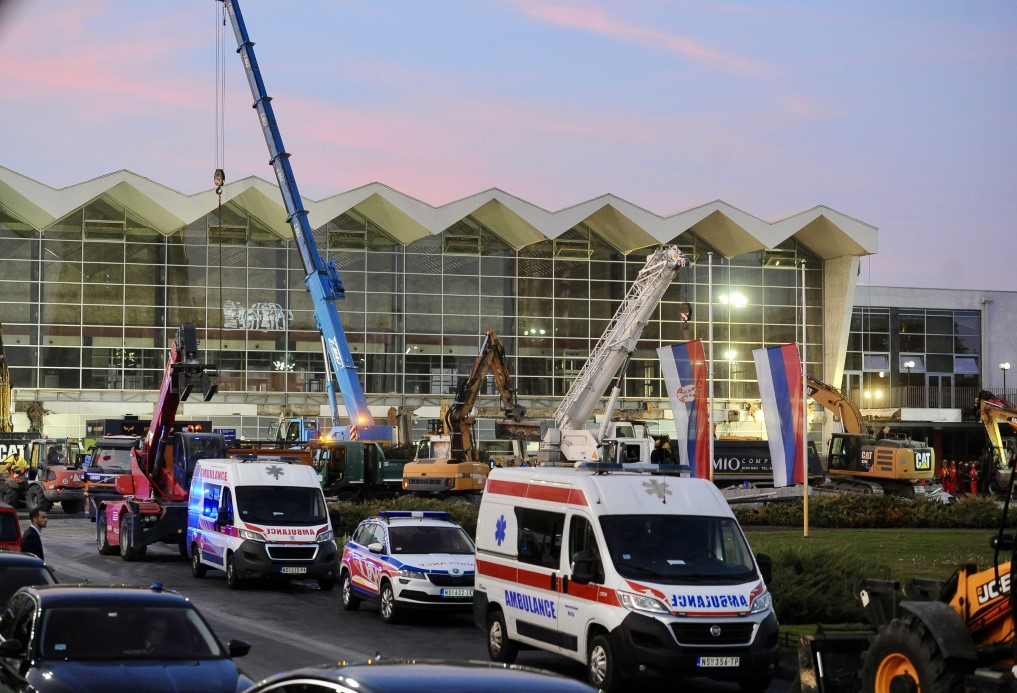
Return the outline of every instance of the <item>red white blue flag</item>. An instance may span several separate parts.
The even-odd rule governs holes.
[[[698,340],[657,348],[662,373],[673,413],[676,429],[676,445],[672,445],[672,455],[677,449],[681,464],[690,466],[693,477],[711,479],[710,441],[711,431],[707,391],[707,366],[702,341]]]
[[[798,348],[795,343],[753,350],[757,372],[773,469],[775,488],[805,483],[805,452],[803,444],[804,413],[803,408],[803,375]]]

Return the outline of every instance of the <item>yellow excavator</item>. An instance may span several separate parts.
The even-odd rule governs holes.
[[[403,491],[410,493],[462,496],[479,495],[483,491],[490,468],[481,458],[473,439],[473,426],[476,420],[472,413],[476,399],[484,382],[488,371],[492,373],[499,390],[505,418],[516,424],[522,424],[525,410],[516,403],[515,389],[511,385],[504,346],[494,331],[488,331],[477,359],[469,376],[460,382],[454,402],[450,406],[442,405],[440,431],[428,436],[420,442],[415,460],[403,466]]]
[[[980,419],[985,429],[988,441],[988,446],[983,453],[981,460],[982,469],[981,478],[987,492],[994,494],[1005,493],[1010,489],[1012,470],[1017,453],[1017,446],[1013,437],[1003,437],[1000,427],[1004,424],[1017,431],[1017,408],[1006,400],[987,391],[980,391],[975,405]]]
[[[925,493],[923,482],[934,479],[935,465],[934,450],[924,442],[903,438],[878,438],[866,432],[860,411],[857,406],[838,389],[809,376],[807,382],[810,397],[834,415],[844,430],[832,434],[828,449],[826,486],[835,490],[873,494],[890,494],[911,497]]]

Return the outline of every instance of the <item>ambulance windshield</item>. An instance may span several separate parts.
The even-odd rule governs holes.
[[[705,580],[736,583],[756,578],[756,571],[751,552],[736,521],[732,518],[671,515],[606,515],[600,519],[611,560],[617,571],[624,578],[670,584],[694,583]]]
[[[326,524],[328,520],[327,510],[320,488],[314,487],[258,486],[238,486],[235,491],[236,503],[240,518],[244,521],[276,526],[301,526]]]

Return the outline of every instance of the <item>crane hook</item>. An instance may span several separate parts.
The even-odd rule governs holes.
[[[214,173],[214,183],[216,186],[216,191],[217,195],[221,195],[222,191],[222,187],[225,182],[225,175],[223,169],[216,169]]]

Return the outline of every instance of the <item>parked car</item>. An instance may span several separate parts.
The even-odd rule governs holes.
[[[21,530],[16,508],[6,503],[0,503],[0,549],[4,548],[15,550],[20,550]]]
[[[361,521],[344,548],[340,569],[341,596],[343,608],[355,611],[363,600],[377,602],[382,620],[388,622],[396,621],[403,611],[410,608],[429,608],[470,611],[472,607],[475,567],[475,545],[469,535],[443,511],[381,511],[378,516]]]
[[[57,581],[52,571],[41,558],[33,554],[4,549],[0,551],[0,608],[20,587],[35,585],[55,584]]]
[[[0,680],[1,690],[82,693],[131,689],[148,693],[238,693],[254,683],[237,668],[232,658],[246,655],[251,646],[242,640],[231,640],[225,648],[189,599],[159,586],[143,587],[80,584],[23,587],[10,598],[0,615]]]
[[[417,693],[421,691],[439,691],[446,693],[593,693],[595,689],[580,681],[534,668],[477,661],[375,660],[370,662],[350,664],[336,664],[304,668],[274,675],[249,688],[245,693]]]

